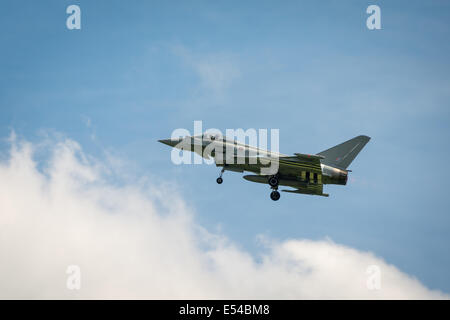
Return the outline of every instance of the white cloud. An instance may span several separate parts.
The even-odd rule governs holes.
[[[69,140],[59,141],[49,150],[44,169],[39,169],[33,157],[34,145],[26,142],[18,142],[12,137],[12,146],[6,162],[0,163],[0,298],[276,298],[409,298],[448,298],[441,293],[427,289],[421,283],[371,254],[336,244],[331,241],[290,240],[280,242],[265,240],[267,248],[259,261],[222,236],[210,233],[197,225],[191,211],[172,188],[162,188],[139,182],[122,186],[112,185],[104,175],[115,170],[107,170],[106,165],[85,156],[77,142]],[[78,265],[81,269],[81,290],[67,290],[66,285],[68,265]],[[367,268],[371,265],[378,265],[381,271],[381,290],[367,289]]]
[[[191,68],[192,68],[199,78],[203,93],[211,94],[220,99],[225,95],[226,91],[232,84],[232,82],[240,76],[240,70],[235,58],[229,54],[219,53],[211,54],[195,55],[186,48],[182,46],[176,46],[171,49],[176,55],[182,58],[183,62]]]

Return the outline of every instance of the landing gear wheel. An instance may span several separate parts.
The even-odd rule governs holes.
[[[270,195],[270,198],[274,201],[276,201],[280,199],[280,193],[277,191],[272,191]]]
[[[223,183],[223,179],[220,177],[219,176],[216,180],[216,181],[218,184],[222,184]]]
[[[268,181],[269,185],[272,187],[277,187],[279,183],[279,180],[277,176],[271,176]]]

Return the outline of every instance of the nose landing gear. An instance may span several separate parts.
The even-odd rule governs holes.
[[[218,184],[222,184],[223,182],[223,180],[222,175],[225,169],[223,167],[220,174],[220,175],[216,180],[216,181]]]

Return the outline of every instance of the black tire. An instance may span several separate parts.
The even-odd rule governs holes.
[[[278,201],[280,198],[280,193],[277,191],[272,191],[270,195],[270,198],[274,201]]]
[[[220,177],[216,179],[216,181],[218,184],[222,184],[223,183],[223,179]]]
[[[278,186],[279,182],[279,179],[275,176],[273,176],[269,178],[268,182],[271,187],[275,187]]]

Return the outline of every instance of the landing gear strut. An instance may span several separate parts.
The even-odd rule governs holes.
[[[223,182],[223,180],[222,175],[225,170],[226,169],[222,168],[220,175],[216,180],[216,181],[218,184],[222,184]]]
[[[278,201],[280,198],[280,193],[276,190],[278,190],[279,180],[278,174],[271,176],[268,180],[269,185],[270,185],[272,190],[273,190],[270,195],[270,198],[274,201]]]

